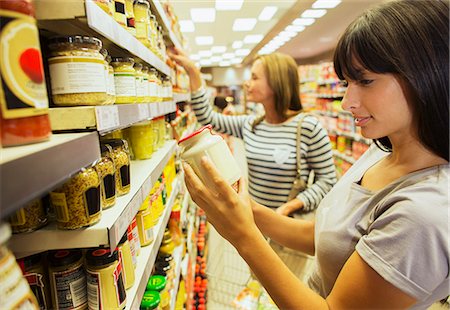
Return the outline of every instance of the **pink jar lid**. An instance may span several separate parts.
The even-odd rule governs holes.
[[[185,137],[179,140],[178,143],[179,144],[199,134],[205,130],[206,129],[210,130],[212,129],[212,125],[209,124],[209,125],[204,126],[196,131]]]

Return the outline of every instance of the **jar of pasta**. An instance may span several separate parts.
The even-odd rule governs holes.
[[[101,147],[101,157],[100,161],[96,164],[95,168],[99,174],[100,182],[100,187],[101,205],[102,209],[106,209],[114,205],[116,201],[116,194],[115,169],[114,162],[111,156],[112,149],[110,146],[102,144]]]
[[[149,78],[149,69],[147,66],[143,66],[142,73],[143,71],[143,85],[145,94],[144,98],[144,102],[147,103],[151,102],[150,97]]]
[[[48,220],[47,213],[44,207],[41,199],[35,199],[26,206],[22,208],[15,213],[9,218],[9,222],[11,226],[13,233],[18,233],[31,232],[38,229],[47,224]]]
[[[136,63],[135,65],[134,63],[135,75],[136,95],[136,102],[138,103],[142,103],[145,101],[145,97],[146,93],[144,87],[144,76],[142,71],[143,67],[144,66],[140,63]]]
[[[136,159],[141,160],[148,159],[152,156],[154,148],[155,141],[154,137],[155,135],[153,127],[151,121],[145,121],[133,125],[129,128],[128,132],[135,160]]]
[[[136,87],[135,78],[134,59],[130,57],[113,57],[111,64],[114,69],[114,78],[116,98],[115,102],[120,104],[125,103],[136,103]]]
[[[111,156],[114,162],[115,168],[116,192],[118,196],[126,195],[130,190],[130,158],[128,148],[128,144],[125,140],[119,139],[108,139],[101,142],[108,145],[112,148]]]
[[[54,38],[50,40],[49,47],[51,51],[51,56],[48,60],[53,102],[57,105],[65,106],[78,105],[102,105],[108,102],[107,86],[105,76],[106,63],[104,57],[99,53],[103,43],[98,39],[94,37],[76,36],[64,36]]]
[[[134,3],[135,25],[136,31],[136,38],[143,43],[146,47],[150,47],[149,33],[150,31],[150,18],[149,14],[150,6],[148,0],[135,0]]]
[[[110,15],[113,16],[114,10],[114,5],[113,0],[94,0],[95,3],[104,11]]]
[[[127,22],[127,20],[125,12],[125,0],[111,0],[114,1],[114,19],[122,26],[126,28]]]
[[[55,210],[57,221],[57,227],[61,229],[75,229],[95,224],[101,219],[101,208],[100,179],[96,170],[91,166],[84,168],[61,187],[51,192],[50,195],[51,204]]]

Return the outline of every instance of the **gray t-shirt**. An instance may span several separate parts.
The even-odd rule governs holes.
[[[450,211],[448,194],[449,190],[449,164],[421,170],[407,175],[376,192],[364,188],[357,184],[367,169],[387,155],[373,145],[346,173],[322,201],[316,213],[315,240],[316,256],[316,267],[307,283],[324,298],[329,294],[343,265],[355,250],[367,264],[386,280],[407,294],[419,300],[411,309],[425,309],[434,302],[447,296],[450,290],[449,269],[449,241]]]

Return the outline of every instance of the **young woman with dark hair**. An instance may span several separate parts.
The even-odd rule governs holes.
[[[187,186],[193,199],[206,213],[208,219],[222,236],[233,244],[281,309],[426,309],[433,303],[447,297],[450,291],[449,216],[449,78],[449,2],[440,0],[426,1],[405,0],[387,2],[364,13],[349,26],[338,43],[334,59],[337,75],[349,84],[342,103],[345,110],[350,111],[365,137],[376,140],[383,150],[374,145],[351,167],[321,202],[314,222],[283,217],[253,201],[247,193],[242,179],[239,195],[222,180],[213,166],[205,158],[203,163],[215,185],[214,191],[204,185],[188,165],[184,165]],[[293,276],[265,241],[264,234],[286,246],[315,256],[315,269],[306,285]]]

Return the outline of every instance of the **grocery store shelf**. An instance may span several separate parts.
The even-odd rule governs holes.
[[[190,197],[189,192],[185,191],[187,192],[184,194],[183,200],[181,206],[180,221],[181,223],[185,223],[187,220],[187,212],[188,210]]]
[[[173,204],[180,188],[181,180],[178,176],[172,185],[173,187],[172,193],[167,203],[163,214],[158,223],[154,228],[154,234],[155,238],[153,243],[146,247],[142,247],[140,254],[137,259],[137,265],[135,271],[135,283],[127,292],[127,302],[126,309],[139,309],[141,301],[145,291],[147,283],[152,271],[163,236],[165,228],[168,222]]]
[[[371,145],[372,141],[373,140],[365,138],[359,134],[353,132],[349,132],[343,131],[336,129],[329,131],[332,132],[339,136],[343,136],[355,140],[353,141],[362,142],[368,145]]]
[[[104,45],[113,56],[127,56],[131,53],[134,56],[138,57],[158,70],[166,75],[170,76],[171,72],[170,68],[150,50],[125,29],[116,22],[113,17],[106,13],[91,0],[79,0],[75,1],[59,0],[37,0],[35,3],[39,28],[50,32],[50,34],[71,35],[78,34],[95,36],[101,38]]]
[[[176,104],[172,101],[147,103],[133,104],[126,104],[102,106],[90,106],[68,107],[51,108],[49,112],[52,129],[53,131],[70,130],[80,130],[91,129],[99,131],[101,134],[130,126],[132,124],[145,120],[157,117],[172,112],[176,111]]]
[[[71,134],[53,134],[49,141],[33,144],[15,147],[3,148],[0,153],[0,178],[1,190],[0,219],[4,218],[28,202],[45,194],[70,176],[84,167],[92,163],[100,158],[100,149],[97,133],[73,133]]]
[[[176,298],[178,291],[180,277],[182,264],[182,257],[183,245],[181,245],[174,249],[173,255],[173,258],[175,262],[175,266],[176,270],[175,273],[174,284],[170,293],[171,298],[170,305],[170,310],[175,310],[176,300]]]
[[[336,150],[333,150],[333,154],[334,156],[343,160],[351,164],[353,164],[357,161],[354,158],[347,155],[343,154],[340,152]]]
[[[173,99],[175,103],[185,101],[190,101],[190,93],[184,93],[174,92],[173,95]]]
[[[111,248],[115,248],[122,235],[124,234],[129,224],[137,213],[141,204],[153,185],[159,177],[171,156],[175,152],[176,146],[176,142],[172,140],[167,142],[164,146],[154,153],[151,159],[139,161],[132,161],[130,166],[131,182],[131,189],[129,193],[116,199],[116,204],[112,207],[102,212],[101,220],[95,225],[85,228],[74,230],[58,230],[54,222],[32,233],[12,235],[10,249],[20,256],[27,254],[48,250],[57,249],[79,248],[96,247],[102,245],[110,245]],[[80,151],[84,152],[84,147],[79,147]],[[64,160],[68,161],[66,156]]]
[[[172,31],[171,24],[167,17],[166,13],[160,1],[158,0],[152,0],[151,3],[153,10],[156,14],[158,21],[162,26],[166,33],[169,39],[174,46],[179,49],[183,49],[182,45],[181,44],[175,35]]]
[[[335,94],[318,94],[316,98],[327,99],[341,99],[345,96],[344,95],[342,92],[341,94],[337,93]]]

